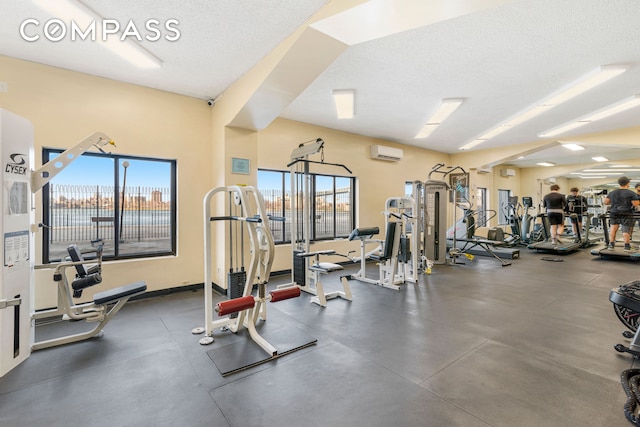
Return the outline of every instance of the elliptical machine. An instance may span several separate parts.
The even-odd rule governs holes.
[[[531,227],[536,217],[528,212],[532,209],[536,210],[533,206],[533,201],[532,197],[522,197],[522,203],[524,211],[522,216],[520,230],[521,228],[521,232],[520,239],[525,243],[531,243]]]
[[[532,242],[531,233],[531,227],[536,217],[530,214],[530,210],[534,209],[532,197],[522,197],[522,204],[519,203],[517,196],[510,196],[507,204],[509,224],[511,230],[510,237],[506,239],[506,243],[512,246],[515,245],[526,245]]]

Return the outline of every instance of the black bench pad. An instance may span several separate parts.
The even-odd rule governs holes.
[[[126,285],[113,289],[97,293],[94,296],[94,303],[99,304],[103,304],[118,300],[122,298],[140,293],[146,291],[147,287],[145,281],[141,281]]]

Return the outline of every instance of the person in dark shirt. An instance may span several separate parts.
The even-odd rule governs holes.
[[[588,203],[586,198],[579,194],[579,190],[576,186],[570,189],[570,195],[567,196],[567,200],[566,211],[568,215],[575,214],[577,218],[571,218],[571,222],[573,234],[577,240],[578,230],[582,230],[582,222],[583,216],[587,211],[588,207]]]
[[[624,242],[624,251],[631,251],[630,240],[630,231],[633,225],[633,212],[636,207],[640,206],[640,198],[635,192],[629,189],[629,185],[630,181],[628,177],[623,176],[618,179],[619,188],[609,193],[604,200],[604,205],[610,205],[609,213],[610,215],[610,229],[608,249],[614,249],[615,245],[616,235],[619,227],[622,229]]]
[[[640,215],[640,207],[636,208],[635,209],[635,214],[634,219],[632,223],[632,225],[630,229],[630,238],[632,241],[633,237],[633,232],[635,227],[636,219],[637,219],[638,226],[640,227],[640,218],[637,216]],[[640,200],[640,183],[639,183],[635,185],[635,190]]]
[[[560,236],[562,236],[564,229],[564,215],[566,204],[566,199],[564,195],[559,192],[560,187],[556,184],[550,186],[551,192],[544,196],[543,201],[544,207],[545,207],[550,226],[551,240],[552,244],[556,244]]]

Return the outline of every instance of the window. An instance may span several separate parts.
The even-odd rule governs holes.
[[[311,211],[314,221],[310,229],[312,240],[334,239],[341,237],[347,237],[354,228],[355,220],[355,178],[329,175],[311,174],[311,198],[312,202]],[[258,187],[265,201],[265,208],[270,215],[287,218],[286,222],[270,221],[270,226],[275,243],[285,243],[291,241],[290,221],[291,217],[291,209],[290,172],[267,170],[260,169],[258,173]]]
[[[509,198],[511,194],[511,190],[504,190],[498,189],[498,225],[509,225]]]
[[[413,196],[413,182],[411,181],[406,181],[405,184],[405,190],[404,188],[405,197],[409,197]]]
[[[476,227],[488,227],[489,218],[487,214],[487,205],[488,207],[487,198],[487,188],[477,187],[476,200],[477,222]]]
[[[74,242],[84,251],[102,243],[104,259],[116,259],[168,255],[176,255],[176,190],[175,183],[176,161],[107,154],[85,153],[52,179],[43,189],[43,263],[62,260],[67,254],[66,247]],[[43,161],[47,162],[59,155],[63,150],[43,149]]]

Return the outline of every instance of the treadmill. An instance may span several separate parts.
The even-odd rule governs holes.
[[[577,250],[581,247],[580,239],[574,239],[570,240],[567,236],[563,237],[560,242],[553,243],[547,240],[550,238],[550,227],[547,215],[546,213],[540,213],[536,216],[541,219],[543,233],[545,240],[538,242],[529,244],[527,248],[535,250],[538,252],[543,252],[559,254],[565,254],[573,252]]]
[[[640,249],[633,249],[630,251],[624,251],[624,243],[620,242],[616,242],[616,247],[613,249],[607,249],[610,242],[608,226],[609,226],[609,214],[600,214],[597,218],[601,221],[601,225],[604,233],[604,248],[595,248],[591,250],[591,255],[598,256],[603,259],[617,259],[635,261],[640,261]],[[640,218],[640,212],[634,212],[634,225]],[[636,232],[640,232],[640,230],[636,230]]]

